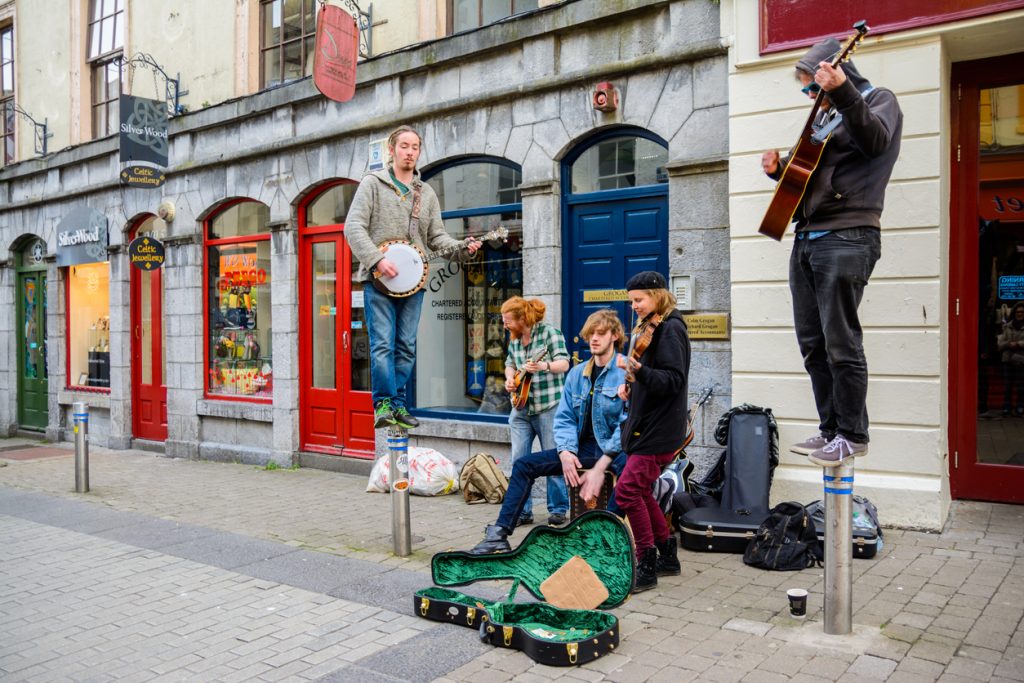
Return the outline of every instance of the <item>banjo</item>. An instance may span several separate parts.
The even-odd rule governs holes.
[[[385,258],[392,262],[398,270],[398,274],[393,277],[384,276],[377,270],[373,271],[373,286],[382,293],[395,298],[402,298],[410,296],[421,290],[425,286],[429,273],[429,262],[437,258],[447,256],[460,250],[465,246],[465,242],[426,254],[415,244],[408,240],[397,239],[383,242],[378,248],[383,253]],[[476,238],[482,242],[496,239],[507,240],[508,228],[499,227],[494,230]]]

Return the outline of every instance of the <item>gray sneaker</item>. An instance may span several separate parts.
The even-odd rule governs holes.
[[[823,467],[835,467],[841,464],[844,458],[867,455],[868,444],[851,442],[841,435],[837,436],[822,448],[813,452],[809,456],[810,461]]]
[[[819,434],[800,442],[792,445],[789,450],[794,453],[807,456],[815,451],[824,448],[830,441],[820,434]]]

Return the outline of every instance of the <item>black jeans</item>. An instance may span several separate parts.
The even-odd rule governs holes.
[[[831,232],[815,239],[795,239],[790,262],[790,287],[793,300],[795,332],[805,367],[810,377],[822,434],[829,439],[839,434],[854,442],[865,443],[869,442],[866,403],[868,375],[858,311],[865,286],[881,253],[880,230],[873,228],[851,228]]]

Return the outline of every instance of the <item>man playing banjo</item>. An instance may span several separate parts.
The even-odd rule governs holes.
[[[403,241],[420,251],[458,248],[464,245],[471,255],[481,247],[481,242],[471,237],[462,243],[448,235],[443,224],[438,200],[432,188],[422,182],[416,166],[421,150],[421,137],[409,126],[400,126],[388,138],[389,162],[387,168],[364,176],[354,196],[345,221],[345,237],[360,266],[352,280],[363,283],[365,314],[369,338],[372,393],[376,429],[396,425],[407,429],[418,426],[418,421],[407,409],[406,389],[414,363],[417,330],[423,298],[422,273],[402,273],[402,264],[385,257],[382,248],[392,241]],[[384,293],[370,283],[391,283],[411,277],[414,285],[400,288],[397,294]]]

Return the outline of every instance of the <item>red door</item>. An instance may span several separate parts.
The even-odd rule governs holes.
[[[167,437],[167,399],[165,365],[165,338],[163,326],[163,302],[162,269],[146,271],[130,266],[131,314],[131,346],[132,408],[133,434],[136,438],[163,442]],[[138,234],[153,234],[153,217],[140,223],[131,233],[132,238]]]
[[[303,450],[322,453],[370,458],[374,455],[373,411],[370,391],[369,346],[362,300],[362,284],[351,282],[354,263],[340,224],[304,229],[300,245],[299,303],[300,371],[300,431]]]
[[[1024,54],[955,64],[953,70],[953,123],[950,261],[950,390],[949,403],[950,476],[952,497],[1016,503],[1024,502],[1024,361],[1024,349],[1018,359],[1003,346],[1007,321],[1012,320],[1015,303],[1024,300],[1024,78],[1018,69]]]

